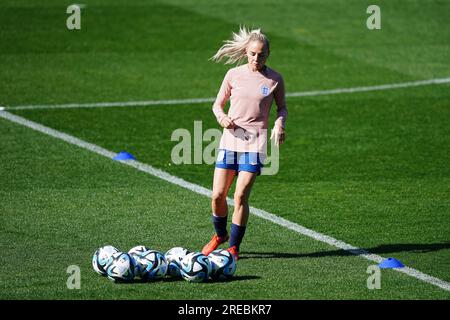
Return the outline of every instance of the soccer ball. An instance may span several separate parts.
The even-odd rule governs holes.
[[[188,250],[181,247],[175,247],[171,249],[164,255],[168,264],[168,274],[173,277],[180,277],[181,275],[180,271],[181,267],[181,262],[184,257],[191,252],[188,251]]]
[[[168,266],[165,258],[163,254],[155,250],[151,250],[146,252],[140,256],[136,259],[136,263],[139,269],[141,278],[145,280],[152,280],[161,278],[165,276],[167,272]]]
[[[133,280],[137,272],[137,268],[135,260],[127,253],[118,252],[112,255],[112,261],[107,265],[106,270],[108,278],[113,281],[118,282],[129,282]]]
[[[134,258],[135,260],[140,256],[146,252],[151,250],[145,246],[141,245],[139,245],[132,248],[128,251],[128,254]]]
[[[128,253],[137,263],[138,258],[145,254],[147,252],[152,250],[148,248],[147,247],[142,245],[139,245],[132,248],[128,251]],[[137,268],[136,272],[136,276],[141,275],[141,270],[140,265],[136,263]]]
[[[98,274],[106,276],[106,267],[112,260],[112,255],[120,251],[116,248],[108,245],[109,246],[104,246],[96,250],[93,256],[92,263],[94,269]]]
[[[221,249],[217,249],[212,252],[208,255],[208,259],[210,260],[212,269],[211,276],[212,280],[227,280],[231,278],[234,274],[236,270],[236,263],[234,258],[232,254],[226,250]]]
[[[181,266],[181,270],[180,270],[182,277],[186,280],[190,282],[202,282],[207,281],[211,273],[211,264],[208,257],[199,252],[193,252],[188,254],[182,259]]]

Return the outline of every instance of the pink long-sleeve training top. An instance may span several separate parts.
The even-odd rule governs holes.
[[[231,69],[227,72],[212,108],[218,122],[220,123],[223,117],[227,115],[224,110],[227,101],[230,100],[230,107],[228,111],[228,116],[233,120],[237,127],[234,129],[228,129],[224,128],[220,143],[219,148],[240,152],[258,152],[265,155],[267,150],[268,122],[271,106],[274,98],[277,106],[277,117],[275,124],[280,125],[284,128],[286,119],[288,114],[285,99],[285,90],[283,78],[280,74],[266,66],[262,71],[251,71],[248,65],[246,64]]]

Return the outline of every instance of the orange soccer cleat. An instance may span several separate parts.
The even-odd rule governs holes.
[[[203,247],[202,252],[205,256],[209,255],[212,251],[216,250],[219,245],[229,240],[229,236],[227,235],[223,237],[220,237],[216,234],[215,233],[210,241],[210,242]]]
[[[227,251],[231,253],[233,256],[236,262],[239,258],[239,252],[237,250],[236,246],[233,246],[227,249]]]

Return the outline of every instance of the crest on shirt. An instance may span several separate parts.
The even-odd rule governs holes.
[[[262,85],[261,90],[262,95],[267,96],[269,95],[270,91],[269,87],[265,86],[263,86]]]

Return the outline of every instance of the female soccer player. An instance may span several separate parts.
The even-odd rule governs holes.
[[[237,260],[240,246],[245,232],[249,214],[249,208],[248,201],[251,189],[257,175],[260,175],[266,153],[268,120],[272,103],[274,99],[277,106],[277,116],[271,136],[277,147],[285,141],[285,122],[287,114],[284,83],[281,75],[265,65],[270,52],[268,38],[258,29],[251,31],[244,27],[237,33],[233,33],[233,40],[226,40],[224,44],[211,59],[218,63],[223,58],[227,58],[226,64],[238,62],[238,67],[230,69],[226,74],[212,109],[217,121],[224,129],[220,144],[214,173],[212,201],[212,221],[216,232],[209,243],[204,246],[201,253],[208,255],[221,244],[229,240],[229,246],[228,250]],[[236,175],[237,179],[234,197],[234,210],[229,236],[227,230],[228,207],[226,199],[231,185]],[[224,111],[224,106],[230,99],[230,107],[227,115]],[[248,62],[243,65],[239,65],[245,58]]]

